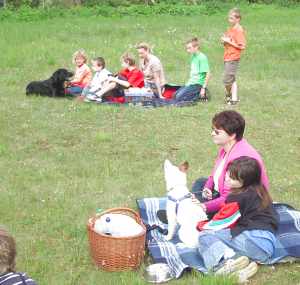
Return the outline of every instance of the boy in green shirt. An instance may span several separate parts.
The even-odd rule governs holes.
[[[208,60],[205,54],[201,53],[199,49],[199,43],[198,38],[193,38],[186,42],[186,51],[191,54],[191,64],[190,77],[188,81],[184,86],[177,90],[174,96],[177,101],[190,101],[198,99],[200,94],[200,99],[207,101],[206,90],[210,76]]]

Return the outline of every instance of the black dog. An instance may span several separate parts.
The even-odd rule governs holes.
[[[36,94],[37,95],[53,97],[59,96],[63,96],[65,95],[64,88],[64,84],[65,82],[70,80],[70,78],[75,74],[65,69],[57,69],[49,79],[42,81],[34,81],[29,83],[26,88],[26,95]]]

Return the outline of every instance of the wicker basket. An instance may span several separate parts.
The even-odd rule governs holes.
[[[89,219],[87,226],[88,236],[90,248],[90,253],[95,265],[107,271],[120,271],[133,270],[138,268],[144,256],[145,250],[145,245],[146,229],[138,213],[128,208],[113,208]],[[131,217],[139,224],[143,227],[144,231],[139,235],[128,237],[113,237],[108,235],[96,233],[93,229],[96,219],[107,213],[123,214]]]

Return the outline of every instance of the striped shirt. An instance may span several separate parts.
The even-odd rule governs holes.
[[[26,273],[20,273],[11,272],[1,275],[0,276],[0,285],[37,285],[37,283],[32,279],[27,276]]]

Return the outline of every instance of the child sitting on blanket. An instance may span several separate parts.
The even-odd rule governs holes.
[[[108,81],[109,77],[113,74],[105,68],[105,62],[104,58],[100,57],[96,57],[91,60],[92,68],[95,73],[92,80],[89,84],[89,85],[84,88],[81,95],[84,97],[89,96],[98,96],[99,93]]]
[[[191,101],[195,100],[199,98],[202,100],[207,100],[206,87],[207,89],[208,82],[210,78],[210,74],[208,60],[206,55],[200,51],[200,43],[197,37],[191,39],[186,42],[186,51],[191,54],[190,65],[190,77],[188,81],[184,86],[177,90],[175,94],[174,93],[174,98],[178,101]]]
[[[134,57],[127,53],[124,53],[121,58],[121,64],[123,68],[117,76],[112,76],[108,78],[108,81],[97,95],[98,98],[97,101],[102,101],[102,97],[109,96],[116,97],[120,97],[124,96],[126,92],[130,92],[132,87],[135,90],[131,90],[136,92],[137,88],[142,94],[144,87],[144,77],[142,72],[136,67]]]
[[[90,69],[86,63],[87,61],[87,56],[84,50],[80,50],[76,51],[73,55],[73,62],[76,66],[74,78],[69,82],[67,84],[65,91],[65,93],[70,95],[77,96],[81,95],[83,89],[89,84],[92,77],[92,73]]]
[[[225,181],[231,189],[231,192],[226,199],[226,204],[235,203],[239,206],[240,217],[231,229],[224,229],[213,231],[213,227],[208,230],[201,232],[199,238],[199,253],[202,258],[207,269],[215,271],[216,274],[228,274],[236,270],[239,278],[243,276],[248,278],[256,273],[257,269],[257,264],[253,262],[249,264],[249,259],[262,263],[268,263],[268,260],[272,257],[276,240],[275,233],[278,224],[277,215],[273,208],[272,201],[269,193],[264,187],[261,182],[261,170],[258,162],[252,158],[243,156],[233,161],[229,166]],[[201,223],[197,228],[202,227]]]

